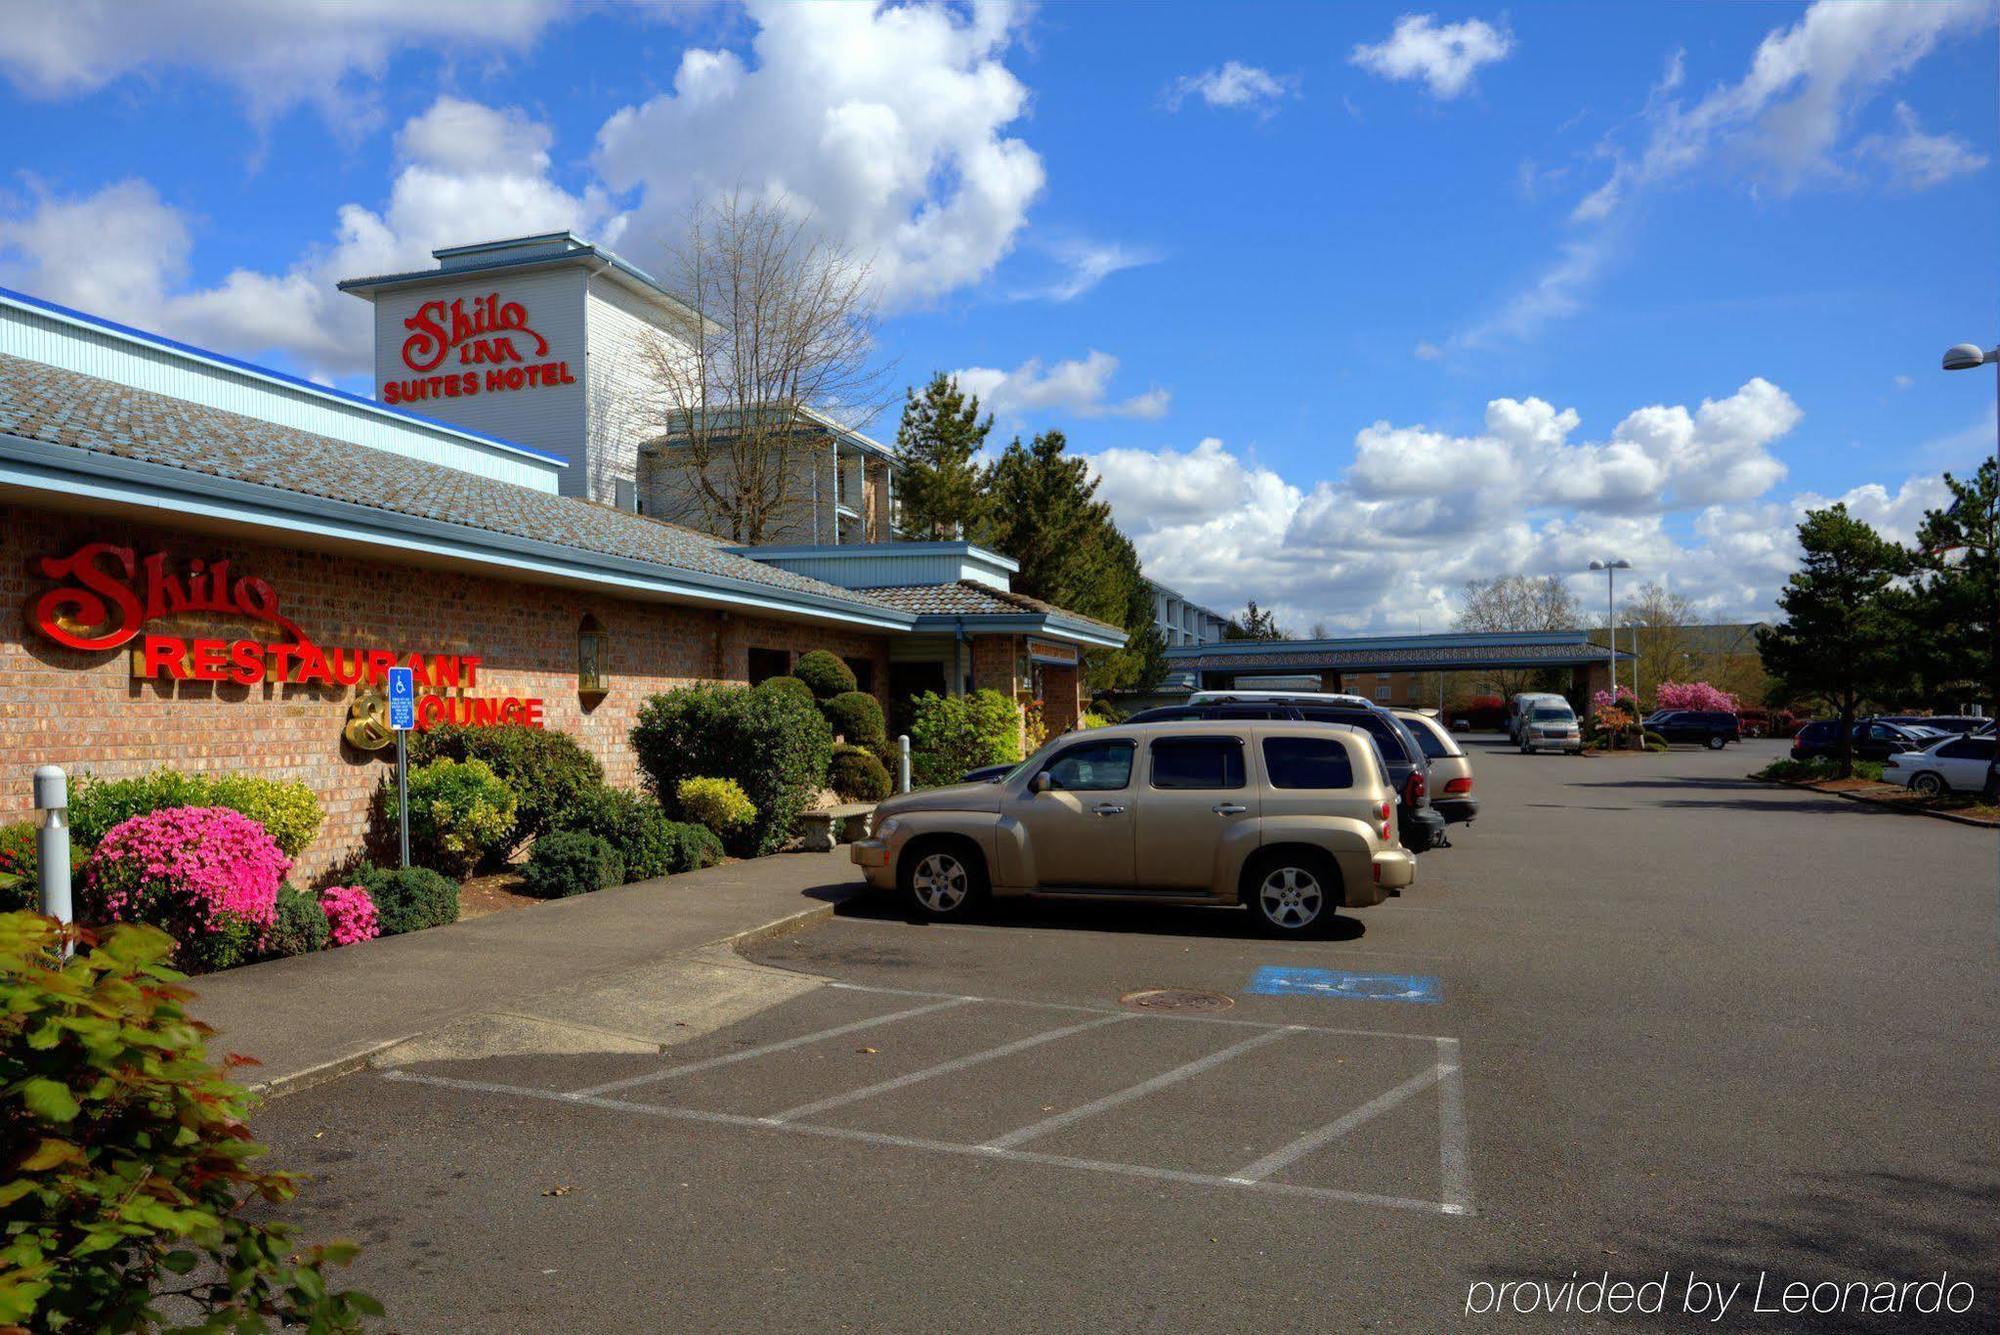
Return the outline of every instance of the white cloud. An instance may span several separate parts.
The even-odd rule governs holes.
[[[1764,609],[1795,558],[1792,530],[1801,507],[1764,499],[1785,474],[1769,447],[1800,420],[1797,405],[1776,385],[1754,378],[1733,394],[1695,406],[1651,405],[1629,412],[1604,439],[1578,441],[1580,415],[1536,397],[1490,401],[1481,432],[1467,436],[1380,421],[1357,432],[1353,463],[1337,476],[1304,486],[1207,438],[1190,450],[1111,450],[1089,457],[1101,490],[1154,575],[1214,607],[1236,607],[1252,596],[1295,626],[1318,620],[1348,631],[1444,626],[1462,581],[1515,571],[1576,575],[1595,557],[1622,554],[1650,578],[1665,576],[1712,615]],[[1868,513],[1911,509],[1928,484],[1913,481],[1907,498]]]
[[[1062,267],[1060,276],[1046,284],[1010,293],[1011,300],[1044,300],[1066,302],[1088,293],[1113,274],[1159,262],[1162,253],[1149,247],[1129,246],[1119,243],[1094,243],[1082,241],[1064,241],[1049,245],[1047,249]]]
[[[1178,110],[1189,97],[1198,98],[1211,108],[1252,110],[1268,116],[1294,88],[1295,80],[1231,59],[1218,68],[1179,77],[1165,95],[1169,109]]]
[[[1011,248],[1046,180],[1040,157],[1005,131],[1025,113],[1028,90],[1001,62],[1020,13],[1011,5],[988,0],[965,11],[940,5],[798,4],[753,0],[746,6],[757,26],[748,61],[729,50],[690,49],[682,58],[671,90],[613,115],[598,134],[597,165],[612,189],[639,196],[627,226],[628,246],[643,263],[661,238],[674,235],[688,205],[736,190],[794,207],[872,263],[883,294],[891,306],[919,303],[984,277]]]
[[[1351,56],[1351,63],[1389,80],[1423,80],[1433,97],[1446,100],[1458,97],[1470,86],[1479,67],[1504,59],[1513,49],[1513,38],[1505,29],[1476,18],[1439,26],[1433,14],[1401,16],[1389,37],[1376,44],[1357,44]]]
[[[983,405],[1002,415],[1020,415],[1034,411],[1050,411],[1090,418],[1110,416],[1155,419],[1165,416],[1170,406],[1171,392],[1157,386],[1123,400],[1112,401],[1107,398],[1111,381],[1120,364],[1117,357],[1092,349],[1085,357],[1048,364],[1032,358],[1010,372],[988,367],[970,367],[951,372],[965,390],[978,395]]]
[[[1957,136],[1924,134],[1915,111],[1900,101],[1894,109],[1899,128],[1895,135],[1881,134],[1869,136],[1856,143],[1856,159],[1880,165],[1892,187],[1913,191],[1927,189],[1964,174],[1983,169],[1990,160]]]
[[[391,55],[417,45],[472,51],[523,51],[567,9],[555,0],[482,0],[475,14],[460,6],[415,4],[400,0],[292,0],[276,5],[259,0],[179,0],[172,4],[132,4],[117,0],[32,0],[17,7],[0,28],[0,71],[29,97],[54,98],[90,93],[128,75],[147,76],[172,67],[195,70],[233,87],[260,121],[299,103],[312,103],[338,123],[365,111],[366,94],[357,85],[380,78]]]
[[[521,112],[444,97],[405,125],[397,139],[399,170],[380,212],[353,202],[339,209],[330,243],[314,248],[281,275],[236,269],[212,288],[187,287],[191,246],[188,222],[149,183],[133,178],[81,197],[40,196],[24,214],[0,220],[0,280],[46,298],[242,356],[286,355],[315,377],[362,374],[370,367],[371,332],[366,304],[334,289],[339,279],[430,266],[432,248],[459,242],[566,228],[593,229],[609,215],[601,193],[570,194],[550,181],[550,130]]]

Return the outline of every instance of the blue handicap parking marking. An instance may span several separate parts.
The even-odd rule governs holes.
[[[1441,983],[1437,976],[1355,972],[1318,968],[1286,968],[1267,966],[1259,968],[1245,991],[1250,994],[1286,996],[1315,996],[1332,998],[1436,1004],[1442,1001]]]

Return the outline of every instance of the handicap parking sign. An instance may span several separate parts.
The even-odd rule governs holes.
[[[413,670],[408,667],[390,667],[387,674],[387,689],[391,729],[406,731],[414,728],[414,693]]]
[[[1437,1004],[1442,1000],[1441,982],[1436,976],[1354,972],[1319,968],[1286,968],[1267,966],[1259,968],[1245,991],[1251,994],[1287,996],[1316,996],[1329,998]]]

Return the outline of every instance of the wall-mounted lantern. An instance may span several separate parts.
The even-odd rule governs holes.
[[[579,695],[592,705],[609,693],[610,686],[608,667],[608,635],[593,615],[586,614],[580,622],[577,639],[577,687]]]

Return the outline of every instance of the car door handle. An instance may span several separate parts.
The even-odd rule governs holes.
[[[1127,810],[1123,804],[1107,803],[1097,803],[1092,809],[1094,813],[1103,816],[1122,814]]]
[[[1212,809],[1218,815],[1230,816],[1244,813],[1248,810],[1247,806],[1229,802],[1223,802],[1215,805]]]

